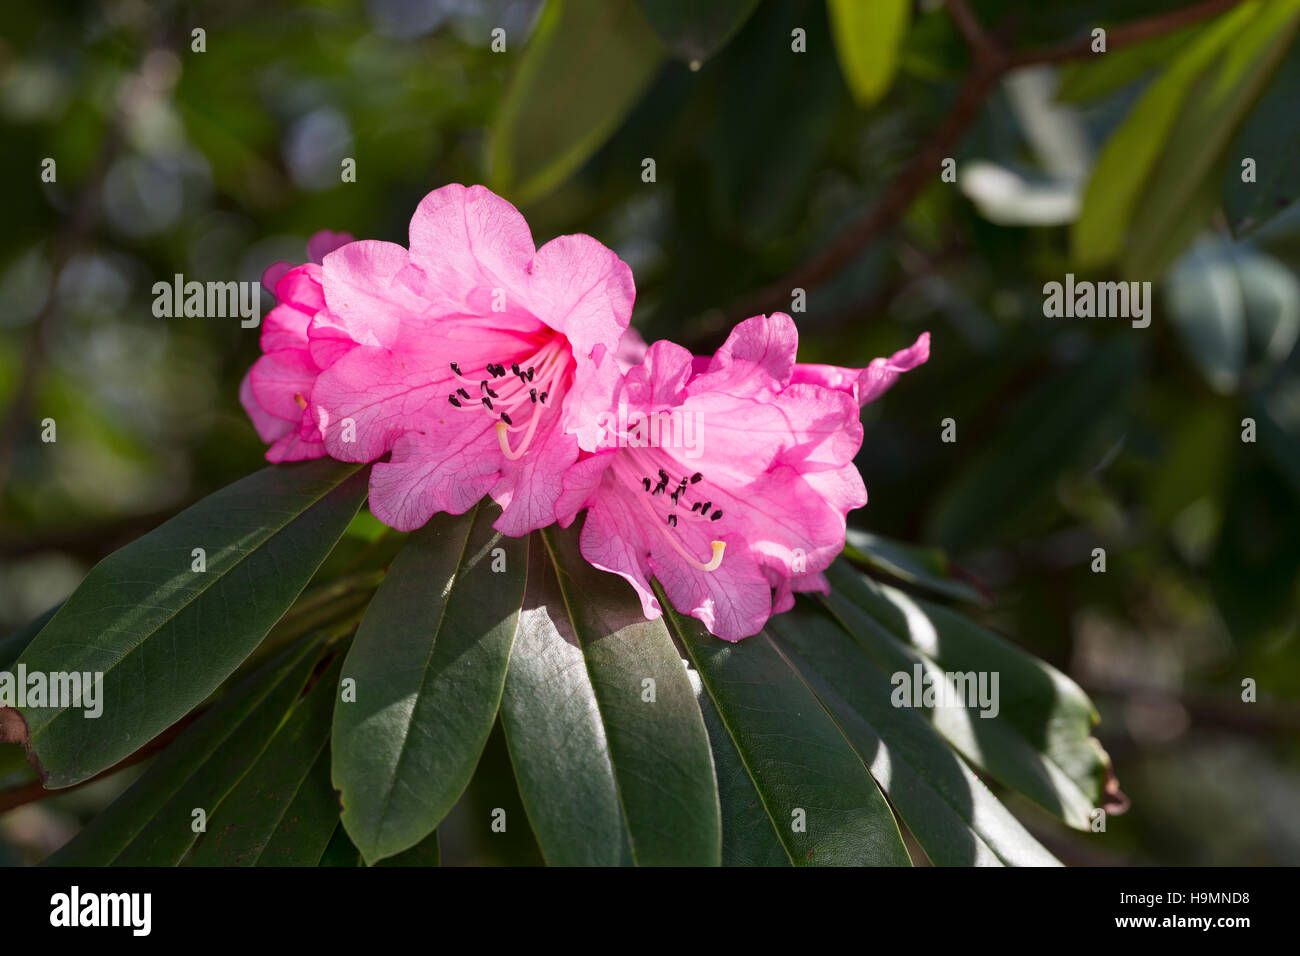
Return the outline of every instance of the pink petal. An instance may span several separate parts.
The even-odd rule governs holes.
[[[926,332],[921,334],[913,345],[897,352],[888,358],[877,358],[862,369],[812,364],[799,364],[795,366],[791,382],[796,383],[807,383],[853,393],[860,406],[876,399],[891,387],[902,372],[908,371],[926,362],[929,358],[930,334]]]
[[[268,413],[296,425],[300,422],[318,370],[304,349],[284,349],[263,355],[253,366],[249,374],[250,390],[257,403]]]
[[[239,400],[251,420],[260,439],[264,442],[273,442],[281,438],[293,430],[293,422],[275,416],[263,409],[254,396],[251,384],[252,368],[241,381],[239,388]]]
[[[691,383],[692,391],[725,390],[737,394],[753,394],[764,391],[770,392],[784,387],[790,380],[795,364],[798,336],[794,321],[785,313],[775,313],[770,316],[756,316],[738,323],[722,347],[716,352],[706,371]]]
[[[616,350],[630,318],[635,297],[635,288],[630,268],[605,246],[588,235],[567,235],[551,240],[538,250],[530,265],[527,307],[539,318],[568,338],[576,355],[588,355],[596,345],[602,345],[611,352]]]
[[[296,349],[305,350],[308,345],[307,330],[313,316],[290,305],[278,305],[267,314],[262,324],[259,342],[264,353],[286,349]]]
[[[410,223],[410,259],[427,277],[426,292],[436,313],[458,312],[476,291],[503,290],[511,299],[526,286],[527,270],[536,250],[526,222],[515,207],[483,186],[466,187],[453,183],[431,192],[420,203]]]
[[[577,460],[579,451],[576,439],[558,428],[558,416],[551,415],[552,427],[535,437],[525,454],[514,462],[499,455],[501,477],[489,492],[492,498],[504,511],[492,526],[507,536],[518,537],[555,523],[557,504],[564,490],[564,474]]]
[[[347,244],[326,255],[322,264],[324,296],[334,320],[334,327],[358,344],[389,347],[396,342],[399,329],[404,321],[420,327],[427,316],[440,314],[430,296],[431,287],[428,278],[410,263],[407,251],[399,245],[379,241],[363,240]]]
[[[422,526],[436,513],[462,514],[474,506],[497,480],[499,455],[491,454],[497,443],[495,431],[487,417],[467,417],[468,427],[454,429],[436,428],[430,433],[409,432],[396,439],[390,461],[375,463],[370,480],[370,508],[376,518],[399,531],[410,531]]]

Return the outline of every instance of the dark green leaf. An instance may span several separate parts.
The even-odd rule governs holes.
[[[337,658],[299,701],[262,751],[258,759],[224,800],[208,815],[207,828],[185,860],[185,865],[208,866],[291,866],[316,865],[328,845],[339,820],[338,802],[330,783],[327,745],[338,686],[341,658]]]
[[[21,656],[29,671],[103,673],[103,717],[86,720],[80,707],[24,708],[30,747],[44,769],[46,786],[63,787],[85,780],[138,749],[201,702],[243,661],[293,602],[356,513],[366,493],[366,474],[358,466],[322,460],[267,468],[212,495],[100,562]],[[193,571],[196,548],[206,551],[206,572]]]
[[[790,862],[796,865],[909,865],[909,859],[890,808],[858,754],[766,632],[732,645],[711,636],[698,621],[678,614],[661,595],[668,623],[688,654],[756,793],[759,797],[768,826],[776,833]],[[770,845],[743,795],[745,791],[733,781],[729,785],[729,803],[734,811],[738,802],[746,814],[727,827],[751,830],[750,842],[728,852],[734,859],[759,854],[770,859]]]
[[[773,619],[768,628],[787,657],[806,680],[853,745],[930,859],[938,865],[1053,865],[1057,862],[995,797],[914,708],[895,706],[892,681],[833,619],[810,603],[800,602],[795,610]]]
[[[154,760],[145,774],[118,799],[89,822],[77,836],[49,859],[49,865],[102,866],[108,865],[167,866],[179,864],[199,836],[192,829],[194,808],[210,816],[256,761],[285,718],[317,664],[322,649],[319,642],[308,639],[281,655],[203,714]]]
[[[407,850],[380,861],[375,866],[386,867],[431,867],[440,865],[440,849],[436,830],[414,846]]]
[[[492,529],[492,507],[482,503],[463,516],[439,516],[409,538],[367,610],[344,665],[343,679],[355,682],[355,702],[344,696],[334,714],[333,781],[342,794],[343,822],[370,864],[407,849],[427,836],[453,806],[470,779],[496,716],[525,584],[526,541],[507,538]]]
[[[546,550],[533,555],[543,566],[534,577],[523,648],[512,666],[502,716],[521,794],[547,862],[635,863],[639,865],[717,865],[720,858],[720,819],[716,784],[707,733],[687,673],[662,621],[646,621],[634,593],[615,578],[591,567],[579,553],[576,527],[567,531],[547,530],[541,535]]]
[[[941,686],[956,687],[953,675],[998,674],[996,713],[981,717],[981,708],[934,707],[918,711],[971,762],[1077,828],[1088,828],[1090,811],[1099,804],[1109,762],[1090,731],[1097,718],[1090,701],[1069,678],[951,610],[875,584],[840,561],[827,572],[834,590],[824,603],[886,674],[928,675]]]
[[[986,603],[985,599],[974,587],[951,577],[948,559],[943,550],[898,542],[856,529],[848,529],[844,554],[854,561],[904,582],[932,592],[972,603]]]
[[[533,535],[530,544],[528,588],[501,705],[502,724],[522,799],[543,855],[550,865],[619,865],[632,863],[630,836],[621,806],[619,785],[610,756],[605,725],[586,660],[552,562],[540,535]],[[631,624],[640,609],[631,607],[628,620]]]
[[[697,672],[692,669],[697,698],[709,735],[718,785],[722,827],[722,866],[791,866],[792,862],[741,755],[709,695],[705,693]]]
[[[323,867],[355,867],[363,865],[360,852],[347,835],[346,829],[340,822],[337,826],[317,865]]]

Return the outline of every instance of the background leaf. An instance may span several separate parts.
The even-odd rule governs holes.
[[[1118,257],[1142,190],[1153,174],[1183,103],[1196,80],[1236,36],[1255,18],[1259,6],[1249,3],[1233,9],[1203,29],[1180,51],[1161,75],[1154,80],[1108,140],[1097,161],[1088,184],[1081,213],[1072,230],[1072,258],[1079,268],[1091,268],[1106,264]]]
[[[698,3],[691,0],[637,0],[638,5],[647,20],[674,55],[688,63],[698,64],[709,58],[737,32],[758,4],[758,0],[715,0],[709,3]]]
[[[1300,196],[1300,135],[1294,125],[1294,107],[1300,92],[1300,52],[1293,49],[1281,65],[1276,76],[1228,149],[1228,161],[1225,165],[1223,183],[1223,203],[1231,229],[1236,237],[1248,235],[1290,207]],[[1255,182],[1243,182],[1242,160],[1255,159]]]
[[[532,201],[549,192],[580,167],[611,135],[653,79],[662,58],[662,47],[631,0],[550,0],[527,46],[492,128],[489,167],[494,188],[520,204]],[[627,176],[639,177],[640,169],[628,169]]]
[[[869,106],[881,99],[888,90],[898,65],[900,51],[905,39],[911,15],[911,0],[873,0],[865,3],[854,0],[827,0],[835,47],[845,79],[859,106]]]

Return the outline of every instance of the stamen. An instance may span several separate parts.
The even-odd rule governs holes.
[[[458,388],[457,391],[460,396],[468,401],[471,397],[470,394],[463,388]]]
[[[524,440],[518,449],[512,450],[509,443],[507,424],[503,422],[497,423],[495,427],[498,435],[499,444],[503,454],[508,460],[515,461],[522,457],[527,451],[534,437],[541,416],[535,413],[529,422],[525,433]]]
[[[691,484],[698,483],[703,477],[702,473],[697,472],[691,476],[689,480]]]
[[[448,395],[448,399],[451,404],[456,407],[463,407],[457,397],[454,393]]]
[[[720,510],[716,510],[709,519],[715,521],[720,519],[724,513]]]
[[[301,393],[295,393],[294,398],[295,403],[301,408],[305,410],[307,407],[307,401]]]
[[[485,395],[481,400],[484,405],[491,411],[494,407],[490,398]]]
[[[670,533],[666,526],[656,525],[661,531],[674,549],[692,567],[703,572],[713,572],[722,564],[726,542],[716,540],[711,542],[712,552],[711,560],[706,564],[698,561],[689,554],[674,534]]]
[[[642,481],[645,491],[648,492],[651,490],[651,480],[647,477],[642,479]]]
[[[508,425],[512,425],[513,423],[510,417],[506,412],[502,412],[500,417],[504,423]]]
[[[667,523],[671,526],[676,528],[678,521],[677,515],[673,514],[669,514],[667,517]]]
[[[456,362],[451,362],[450,367],[454,374],[458,376],[462,375],[460,368]]]

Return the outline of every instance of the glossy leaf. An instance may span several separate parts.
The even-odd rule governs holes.
[[[951,576],[948,558],[942,550],[895,541],[864,531],[850,528],[847,533],[845,555],[855,562],[930,592],[973,603],[986,603],[984,597],[972,586]]]
[[[528,587],[501,705],[502,724],[520,792],[536,838],[546,860],[550,865],[619,865],[633,863],[630,836],[621,806],[619,785],[610,756],[605,725],[586,660],[551,558],[540,535],[531,537]],[[632,624],[638,608],[630,608],[628,623]]]
[[[846,737],[765,631],[733,645],[711,636],[697,620],[680,615],[661,597],[670,627],[684,647],[760,801],[768,824],[780,841],[788,861],[795,865],[908,865],[910,861],[893,815],[876,783]],[[752,817],[743,824],[758,831],[753,838],[764,858],[770,855],[762,829]],[[735,791],[746,792],[734,782],[734,763],[729,762],[729,804],[735,805]],[[740,857],[753,855],[756,850],[739,848],[731,852]]]
[[[1054,865],[1058,862],[1031,836],[914,708],[895,706],[896,688],[891,680],[832,618],[803,600],[793,611],[772,620],[769,629],[782,651],[808,683],[849,740],[931,860],[938,865]]]
[[[888,90],[897,69],[901,48],[905,39],[911,15],[912,0],[873,0],[867,3],[856,0],[829,0],[828,5],[836,52],[846,81],[859,105],[868,106],[881,99]]]
[[[358,467],[323,459],[303,464],[266,468],[210,496],[100,562],[24,652],[20,660],[31,670],[103,673],[103,718],[87,719],[79,707],[24,708],[30,747],[44,769],[46,786],[63,787],[85,780],[137,750],[201,702],[249,655],[303,589],[358,510],[366,491],[366,473]],[[203,548],[206,571],[194,571],[197,548]]]
[[[329,779],[329,757],[327,745],[338,686],[341,658],[337,658],[294,707],[262,751],[259,758],[217,808],[209,814],[207,829],[184,862],[194,866],[314,865],[321,857],[339,820],[338,802]]]
[[[708,731],[717,780],[722,822],[722,866],[791,866],[792,861],[778,834],[776,827],[736,745],[711,698],[704,690],[697,671],[690,670],[698,701]]]
[[[522,58],[493,126],[489,165],[494,188],[520,204],[542,197],[574,173],[616,130],[653,78],[663,57],[663,48],[632,0],[550,0],[523,52]]]
[[[998,691],[992,708],[933,707],[918,710],[963,756],[1004,784],[1020,792],[1076,828],[1088,828],[1090,811],[1100,803],[1109,761],[1090,731],[1097,718],[1088,697],[1068,678],[953,611],[878,585],[838,561],[828,572],[834,590],[824,603],[885,673],[907,675],[914,684],[917,673],[941,687],[958,688],[954,675],[998,674]]]
[[[187,727],[126,792],[93,819],[74,838],[47,861],[51,865],[100,866],[109,865],[170,866],[179,864],[199,836],[192,829],[195,807],[211,815],[254,764],[290,711],[319,660],[321,649],[319,642],[307,639],[276,658]]]
[[[655,865],[717,865],[720,858],[720,819],[714,771],[706,729],[681,659],[662,621],[646,621],[632,591],[615,578],[589,566],[578,551],[577,529],[542,531],[540,551],[536,546],[519,652],[512,663],[502,708],[503,724],[521,795],[547,862]]]
[[[343,697],[335,711],[332,748],[334,786],[342,792],[343,823],[369,863],[411,848],[431,832],[456,801],[469,780],[494,722],[518,621],[525,580],[525,540],[507,538],[492,529],[493,507],[482,503],[463,516],[439,516],[409,538],[369,606],[343,666],[343,679],[355,683],[355,702]]]

